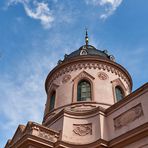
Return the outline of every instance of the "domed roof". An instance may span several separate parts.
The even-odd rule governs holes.
[[[81,56],[99,56],[103,58],[110,59],[110,57],[107,53],[107,50],[103,50],[103,51],[96,49],[94,46],[90,45],[84,45],[82,46],[77,50],[73,52],[68,55],[65,55],[65,59],[63,60],[65,60],[76,57]]]
[[[104,51],[96,49],[94,46],[88,44],[89,39],[88,38],[87,29],[86,31],[85,42],[86,44],[82,46],[78,49],[71,53],[69,55],[65,54],[64,59],[63,61],[61,59],[60,61],[59,59],[58,64],[61,64],[64,60],[65,61],[66,61],[73,58],[83,56],[87,57],[85,56],[98,56],[98,58],[101,58],[109,60],[115,61],[115,60],[114,56],[110,55],[109,55],[107,50],[102,50]]]

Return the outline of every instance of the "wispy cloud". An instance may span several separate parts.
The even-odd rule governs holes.
[[[8,6],[13,5],[17,5],[15,4],[21,3],[24,7],[25,11],[28,16],[32,18],[40,21],[44,28],[46,28],[46,29],[51,27],[52,22],[53,24],[54,18],[54,17],[48,5],[48,3],[43,2],[45,1],[39,2],[36,0],[11,0],[8,2]]]
[[[28,58],[23,60],[18,64],[16,64],[16,67],[18,72],[14,73],[11,76],[10,74],[0,75],[0,83],[1,81],[0,90],[0,95],[1,101],[0,114],[2,115],[2,119],[0,122],[0,131],[2,130],[15,129],[17,125],[21,123],[25,124],[28,120],[39,122],[41,122],[43,115],[44,109],[44,105],[46,100],[46,96],[44,86],[45,79],[47,74],[49,71],[57,61],[57,60],[54,55],[49,58],[52,59],[52,63],[47,55],[42,55],[42,60],[40,57],[41,55],[35,54],[31,54]]]
[[[92,1],[88,0],[85,0],[87,4],[90,4],[95,6],[99,6],[104,8],[104,12],[100,14],[100,19],[106,20],[104,19],[106,19],[113,14],[122,2],[124,0],[90,0]]]

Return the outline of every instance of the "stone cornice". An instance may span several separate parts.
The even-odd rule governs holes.
[[[102,139],[98,139],[98,140],[92,143],[86,144],[84,145],[83,143],[83,145],[75,143],[73,143],[62,141],[59,140],[55,145],[55,148],[75,148],[73,147],[80,148],[108,148],[108,142]]]
[[[83,69],[88,69],[86,68],[93,69],[91,68],[96,69],[111,71],[113,73],[114,73],[123,79],[128,85],[131,90],[132,88],[132,80],[130,75],[127,70],[123,67],[121,65],[109,60],[105,59],[98,58],[98,56],[89,56],[85,57],[77,57],[64,62],[58,65],[51,71],[47,77],[45,83],[45,88],[47,93],[48,87],[49,87],[51,82],[60,76],[71,71]]]
[[[77,102],[65,105],[57,108],[48,113],[44,116],[43,123],[44,123],[49,116],[53,115],[54,116],[58,113],[65,108],[71,108],[69,107],[73,108],[75,106],[85,105],[85,106],[89,105],[87,106],[95,106],[95,108],[99,106],[100,105],[104,105],[111,106],[111,104],[102,103],[98,102],[91,101],[87,102],[89,101],[79,101],[81,102]],[[106,109],[101,110],[104,112],[105,110]],[[102,109],[101,106],[100,109]]]
[[[144,123],[146,124],[143,124],[134,129],[129,131],[124,134],[123,134],[120,136],[109,141],[109,146],[112,148],[120,148],[132,143],[139,140],[140,139],[144,138],[142,137],[147,137],[148,135],[148,123]]]
[[[148,136],[148,123],[146,123],[134,129],[127,132],[128,133],[123,134],[120,136],[109,141],[106,141],[102,139],[99,139],[91,143],[80,145],[82,144],[73,143],[65,141],[61,141],[60,138],[55,142],[51,141],[46,141],[48,140],[43,139],[40,137],[34,135],[26,134],[19,140],[14,144],[12,145],[7,145],[7,147],[6,148],[24,147],[24,148],[32,145],[36,146],[45,147],[45,148],[50,146],[53,147],[57,148],[74,147],[81,148],[92,147],[96,147],[100,148],[105,147],[103,148],[107,147],[116,148],[120,148],[128,145],[143,138]]]
[[[67,116],[74,118],[86,118],[94,116],[97,114],[101,114],[105,116],[107,116],[103,113],[105,113],[105,109],[104,108],[99,106],[100,105],[94,102],[91,102],[94,103],[95,104],[91,104],[92,103],[90,102],[84,102],[82,103],[81,101],[81,104],[84,104],[90,103],[91,107],[92,106],[95,105],[97,106],[93,107],[91,108],[93,109],[89,108],[91,109],[86,108],[86,110],[82,109],[84,110],[80,110],[80,107],[78,110],[77,105],[75,110],[73,109],[72,108],[73,105],[62,108],[57,112],[50,118],[48,120],[48,118],[50,115],[50,113],[48,117],[46,117],[45,122],[44,120],[43,125],[47,126],[48,125],[54,122],[64,116],[64,115]]]
[[[54,142],[54,143],[58,140],[59,136],[59,132],[54,131],[42,125],[38,124],[34,122],[28,122],[28,123],[21,133],[20,135],[18,132],[19,128],[20,130],[20,125],[18,128],[12,139],[6,146],[9,145],[11,147],[16,147],[14,146],[19,144],[19,146],[21,142],[23,138],[23,137],[27,135],[27,137],[30,136],[30,137],[34,137],[34,136],[45,140],[47,141]]]

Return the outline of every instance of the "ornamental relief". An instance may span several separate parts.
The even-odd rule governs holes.
[[[95,105],[87,104],[79,104],[81,105],[77,104],[79,105],[75,105],[71,107],[70,106],[70,110],[76,112],[83,112],[91,110],[97,107]]]
[[[138,105],[123,113],[114,119],[114,125],[115,129],[119,129],[134,121],[140,117],[143,116],[143,112],[141,104],[138,104]]]
[[[50,79],[49,86],[51,82],[52,82],[60,76],[66,73],[73,71],[84,69],[97,69],[105,71],[105,70],[109,72],[115,73],[117,75],[125,81],[129,87],[130,89],[130,85],[129,81],[123,73],[114,67],[113,67],[109,65],[100,63],[95,63],[96,62],[92,63],[82,63],[74,64],[64,68],[56,73],[55,72],[54,76]]]
[[[80,80],[84,78],[91,79],[91,80],[95,79],[93,76],[88,73],[84,71],[81,72],[81,73],[76,76],[73,80],[73,81],[77,79],[78,80]]]
[[[92,123],[87,123],[89,124],[73,124],[73,133],[79,136],[93,135],[92,134]]]
[[[55,142],[57,141],[58,135],[54,133],[50,133],[42,130],[37,126],[32,126],[31,129],[30,133],[33,135],[37,136],[50,141]],[[37,131],[35,133],[32,131]]]
[[[53,134],[54,135],[46,133],[42,131],[39,131],[38,136],[42,138],[46,139],[50,141],[55,142],[57,141],[57,136]]]
[[[71,76],[72,75],[68,74],[64,76],[62,82],[63,84],[68,82],[71,78]]]
[[[99,72],[98,74],[98,78],[101,80],[107,80],[109,78],[107,74],[103,72]]]

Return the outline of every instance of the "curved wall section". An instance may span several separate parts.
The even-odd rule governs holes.
[[[115,87],[119,85],[123,89],[125,96],[129,94],[131,91],[132,84],[131,81],[130,76],[126,70],[124,68],[117,64],[109,61],[105,61],[98,59],[97,61],[96,58],[90,58],[89,61],[86,57],[86,59],[82,59],[79,61],[77,60],[72,62],[68,62],[62,66],[62,65],[58,67],[55,71],[51,72],[47,78],[46,83],[47,96],[47,101],[46,105],[45,114],[46,116],[50,111],[49,105],[51,93],[53,86],[57,86],[54,88],[56,92],[56,98],[55,102],[54,109],[73,103],[77,102],[77,89],[78,83],[82,80],[87,80],[90,82],[91,86],[91,101],[94,102],[101,103],[99,104],[105,108],[107,108],[117,102],[115,94]],[[101,105],[102,104],[108,104],[106,105]]]

